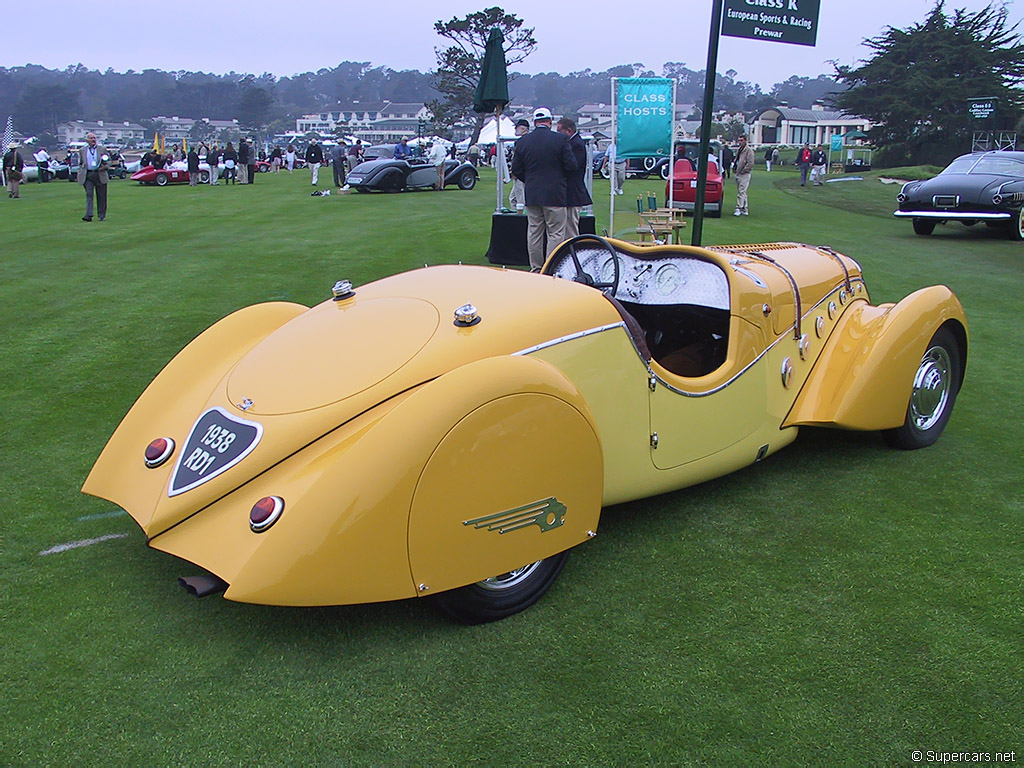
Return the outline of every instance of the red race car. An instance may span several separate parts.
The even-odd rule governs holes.
[[[666,206],[671,201],[671,207],[694,211],[698,174],[694,162],[689,159],[680,159],[675,162],[672,179],[666,183]],[[704,209],[707,216],[721,218],[723,198],[723,177],[717,163],[709,160],[705,196]]]
[[[160,169],[150,166],[143,167],[131,176],[131,179],[147,185],[154,184],[158,186],[165,186],[171,183],[189,183],[190,175],[184,162],[175,162]],[[209,166],[205,163],[200,163],[200,182],[205,183],[209,181]]]

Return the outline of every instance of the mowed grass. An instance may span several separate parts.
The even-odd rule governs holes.
[[[1024,751],[1022,436],[1020,289],[1024,248],[989,231],[947,225],[924,239],[890,216],[898,186],[879,184],[876,171],[863,180],[801,188],[792,169],[754,174],[749,218],[731,217],[735,186],[728,184],[726,216],[705,221],[705,244],[794,240],[831,246],[861,261],[874,302],[896,301],[925,284],[946,283],[960,296],[970,320],[971,347],[966,382],[949,428],[935,447],[911,453],[886,449],[878,435],[806,429],[794,445],[754,467],[701,486],[604,510],[600,537],[576,550],[552,591],[528,612],[495,624],[463,628],[439,618],[423,601],[318,609],[285,609],[188,598],[174,580],[195,567],[147,548],[137,525],[113,506],[78,491],[107,437],[148,382],[184,344],[223,315],[253,302],[282,298],[311,304],[325,299],[338,278],[360,283],[427,263],[483,263],[495,201],[492,170],[474,191],[311,198],[308,173],[261,175],[252,187],[156,189],[113,181],[107,222],[84,224],[81,187],[63,182],[24,187],[21,201],[0,199],[0,485],[5,514],[0,530],[0,614],[3,618],[0,765],[345,765],[526,764],[904,765],[915,751]],[[628,181],[614,229],[630,226],[635,196],[665,187],[653,181]],[[59,543],[116,535],[92,546],[41,556]],[[607,182],[597,182],[598,228],[607,227]]]

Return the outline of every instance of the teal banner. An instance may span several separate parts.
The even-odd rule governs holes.
[[[667,156],[671,150],[673,127],[673,80],[666,78],[618,78],[616,82],[617,94],[617,135],[616,140],[617,158],[625,159],[655,156]]]
[[[830,139],[830,151],[842,151],[843,147],[843,139],[842,135],[833,135]]]

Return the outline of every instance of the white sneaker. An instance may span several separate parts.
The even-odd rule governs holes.
[[[733,215],[737,217],[742,215],[742,211],[741,211],[738,209],[736,209]]]
[[[745,209],[742,213],[742,215],[747,216],[749,215],[749,212],[746,210]]]

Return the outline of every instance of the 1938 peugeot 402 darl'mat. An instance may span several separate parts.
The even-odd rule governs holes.
[[[313,307],[277,302],[246,307],[218,322],[186,346],[151,383],[114,432],[82,489],[123,506],[144,530],[150,546],[192,562],[209,572],[182,580],[197,595],[220,592],[233,601],[279,605],[348,604],[431,596],[445,613],[466,623],[500,619],[532,605],[558,576],[569,550],[597,535],[603,506],[666,492],[729,473],[764,458],[793,441],[802,425],[881,431],[889,444],[902,448],[927,447],[944,431],[964,376],[968,341],[964,311],[946,286],[925,287],[896,304],[871,305],[858,263],[827,248],[788,243],[707,247],[637,245],[585,235],[560,245],[539,274],[474,266],[437,266],[393,276],[355,288],[340,280],[332,297]]]

